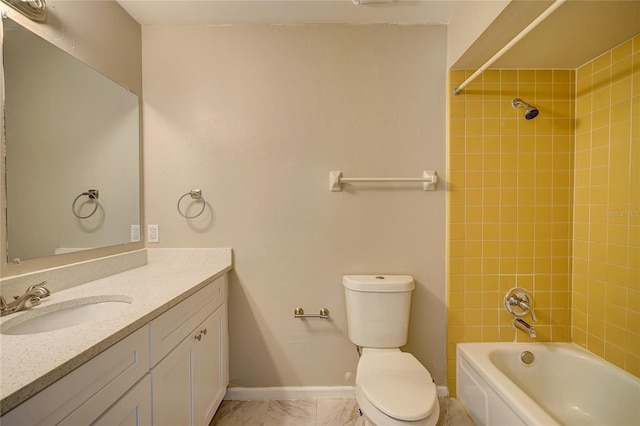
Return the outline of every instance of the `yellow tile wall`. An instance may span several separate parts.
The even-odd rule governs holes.
[[[467,87],[461,96],[450,95],[449,121],[448,280],[448,375],[450,391],[455,395],[455,343],[467,341],[500,341],[529,340],[524,334],[513,329],[502,305],[503,292],[516,285],[534,290],[538,340],[559,341],[571,340],[635,375],[640,375],[640,35],[573,71],[525,70],[490,70]],[[537,106],[542,114],[534,120],[527,121],[509,105],[516,95]],[[470,75],[471,71],[451,71],[449,77],[451,90]]]
[[[575,187],[572,334],[574,342],[635,375],[640,377],[640,35],[632,39],[581,67],[577,70],[576,110]]]
[[[450,95],[449,103],[448,194],[448,389],[455,395],[455,346],[458,342],[481,341],[530,341],[529,337],[511,326],[512,317],[503,308],[503,296],[508,289],[517,286],[529,289],[534,295],[537,341],[569,341],[571,328],[571,272],[574,141],[575,70],[488,70],[467,87],[459,96]],[[512,109],[511,102],[516,96],[539,108],[540,114],[535,120],[525,120],[523,110]],[[472,71],[451,71],[449,92],[467,77]]]

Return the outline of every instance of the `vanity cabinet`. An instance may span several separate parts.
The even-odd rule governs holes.
[[[208,425],[224,396],[228,382],[227,279],[225,274],[164,313],[1,417],[0,422],[3,426],[20,425],[96,425],[109,426],[117,424],[134,426],[151,425]]]
[[[226,291],[226,276],[223,276],[153,321],[151,323],[152,371],[153,425],[208,425],[213,417],[224,396],[228,382],[228,345]]]

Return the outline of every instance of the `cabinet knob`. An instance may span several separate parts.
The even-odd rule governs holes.
[[[199,342],[202,338],[202,335],[200,334],[195,336],[194,335],[194,339],[198,340]]]
[[[205,335],[207,334],[207,330],[206,328],[202,330],[200,330],[200,333]]]

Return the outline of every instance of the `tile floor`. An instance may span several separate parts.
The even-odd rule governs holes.
[[[354,399],[319,399],[317,400],[282,400],[260,401],[243,401],[227,400],[223,401],[210,425],[211,426],[365,426],[364,418],[358,416],[358,405]],[[474,424],[459,401],[453,398],[440,398],[440,405],[441,410],[437,426],[473,426]]]

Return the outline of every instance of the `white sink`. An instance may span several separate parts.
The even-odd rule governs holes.
[[[0,334],[16,335],[33,334],[62,329],[89,322],[109,319],[122,313],[130,306],[132,300],[129,296],[113,295],[105,295],[72,300],[28,310],[21,315],[3,322],[0,327]]]

